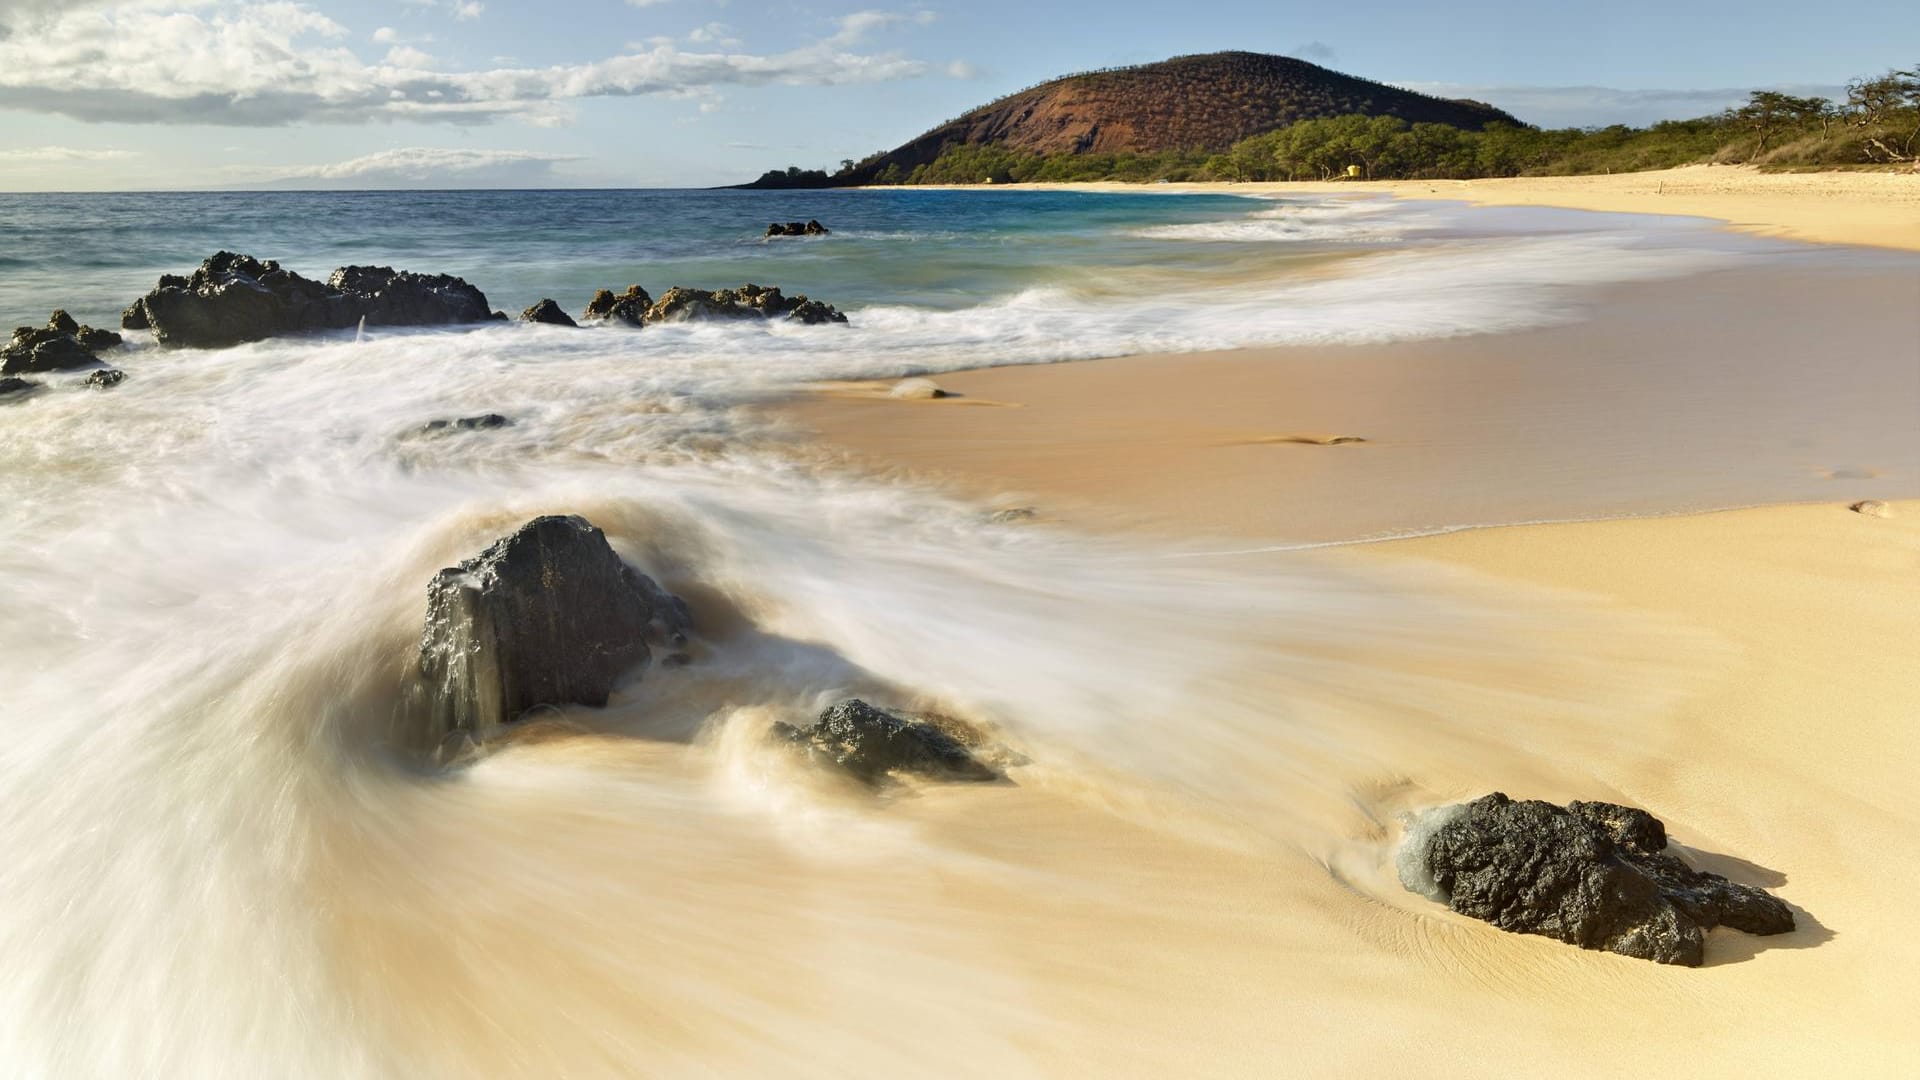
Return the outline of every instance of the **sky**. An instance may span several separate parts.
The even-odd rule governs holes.
[[[0,190],[132,190],[245,187],[671,187],[743,182],[774,166],[829,167],[894,145],[990,99],[1067,72],[1231,48],[1286,54],[1424,92],[1486,100],[1540,126],[1633,124],[1713,113],[1758,87],[1837,95],[1848,78],[1920,63],[1920,2],[1874,0],[1824,7],[1774,0],[1575,3],[1505,0],[1351,3],[1221,0],[1187,6],[1160,1],[850,0],[846,3],[712,0],[0,0]]]

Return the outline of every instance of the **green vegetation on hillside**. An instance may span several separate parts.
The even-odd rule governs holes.
[[[893,165],[873,176],[854,178],[858,167],[849,161],[835,174],[791,172],[806,186],[853,182],[888,184],[956,184],[1085,181],[1225,180],[1254,181],[1326,179],[1346,175],[1350,166],[1371,179],[1448,179],[1641,171],[1696,163],[1749,164],[1778,168],[1833,167],[1915,162],[1920,153],[1920,67],[1852,81],[1843,102],[1756,90],[1745,104],[1710,117],[1658,123],[1646,128],[1539,129],[1496,122],[1479,131],[1388,116],[1347,115],[1309,119],[1239,141],[1228,152],[1173,151],[1139,154],[1041,154],[993,145],[956,145],[909,171]]]

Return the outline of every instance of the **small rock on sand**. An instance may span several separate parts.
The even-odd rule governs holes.
[[[1868,517],[1879,518],[1888,518],[1892,516],[1892,509],[1885,501],[1870,499],[1854,503],[1849,507],[1852,511]]]
[[[902,379],[892,387],[888,395],[892,398],[910,400],[927,400],[945,398],[952,395],[930,379],[918,377]]]

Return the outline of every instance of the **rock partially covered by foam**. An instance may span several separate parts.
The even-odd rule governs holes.
[[[1545,936],[1576,945],[1664,963],[1697,966],[1703,960],[1705,931],[1719,924],[1757,934],[1777,934],[1793,930],[1793,915],[1783,902],[1759,889],[1696,870],[1666,850],[1664,825],[1643,810],[1607,803],[1575,802],[1564,808],[1536,800],[1517,801],[1495,792],[1468,803],[1435,811],[1409,829],[1400,867],[1403,884],[1449,904],[1452,909],[1510,931]]]
[[[780,318],[812,325],[827,323],[847,323],[847,317],[832,306],[801,295],[786,296],[779,287],[765,287],[748,283],[736,289],[708,290],[672,287],[648,310],[646,322],[694,319]]]
[[[371,326],[431,326],[489,321],[496,318],[482,292],[458,277],[397,271],[390,267],[352,266],[336,269],[324,283],[305,278],[274,263],[223,250],[207,259],[191,276],[164,275],[154,289],[122,313],[123,328],[152,330],[161,343],[190,347],[221,347],[288,334],[351,328],[363,322]]]
[[[804,729],[784,723],[774,725],[773,737],[799,748],[809,757],[839,767],[867,784],[877,784],[894,772],[941,780],[988,781],[1000,778],[998,772],[978,759],[955,734],[930,718],[901,714],[874,706],[856,697],[833,704],[810,726]]]
[[[440,571],[429,585],[427,617],[420,648],[420,669],[428,689],[434,718],[440,731],[468,731],[482,738],[537,706],[604,706],[618,678],[650,659],[647,638],[658,616],[668,634],[683,634],[689,621],[684,606],[652,580],[622,562],[600,530],[578,516],[542,516],[457,566]]]
[[[0,374],[14,374],[68,370],[87,367],[100,362],[95,352],[121,344],[122,338],[116,333],[81,325],[63,310],[54,310],[45,327],[17,327],[0,353]]]
[[[643,326],[653,302],[651,297],[640,285],[630,285],[623,294],[616,294],[607,289],[598,290],[585,309],[584,316],[590,321],[613,322],[637,328]]]

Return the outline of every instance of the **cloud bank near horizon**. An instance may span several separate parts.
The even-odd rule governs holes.
[[[348,28],[311,6],[289,0],[126,0],[69,4],[15,0],[0,8],[0,107],[55,114],[87,122],[265,127],[302,123],[362,124],[381,120],[480,125],[510,118],[540,125],[564,124],[569,118],[568,103],[589,98],[654,95],[691,96],[729,86],[867,84],[920,77],[934,68],[893,50],[864,51],[866,39],[893,26],[931,21],[931,13],[859,11],[833,19],[831,33],[782,52],[689,51],[661,38],[632,44],[606,59],[554,66],[440,70],[429,53],[410,47],[387,48],[378,62],[362,61],[349,42]]]

